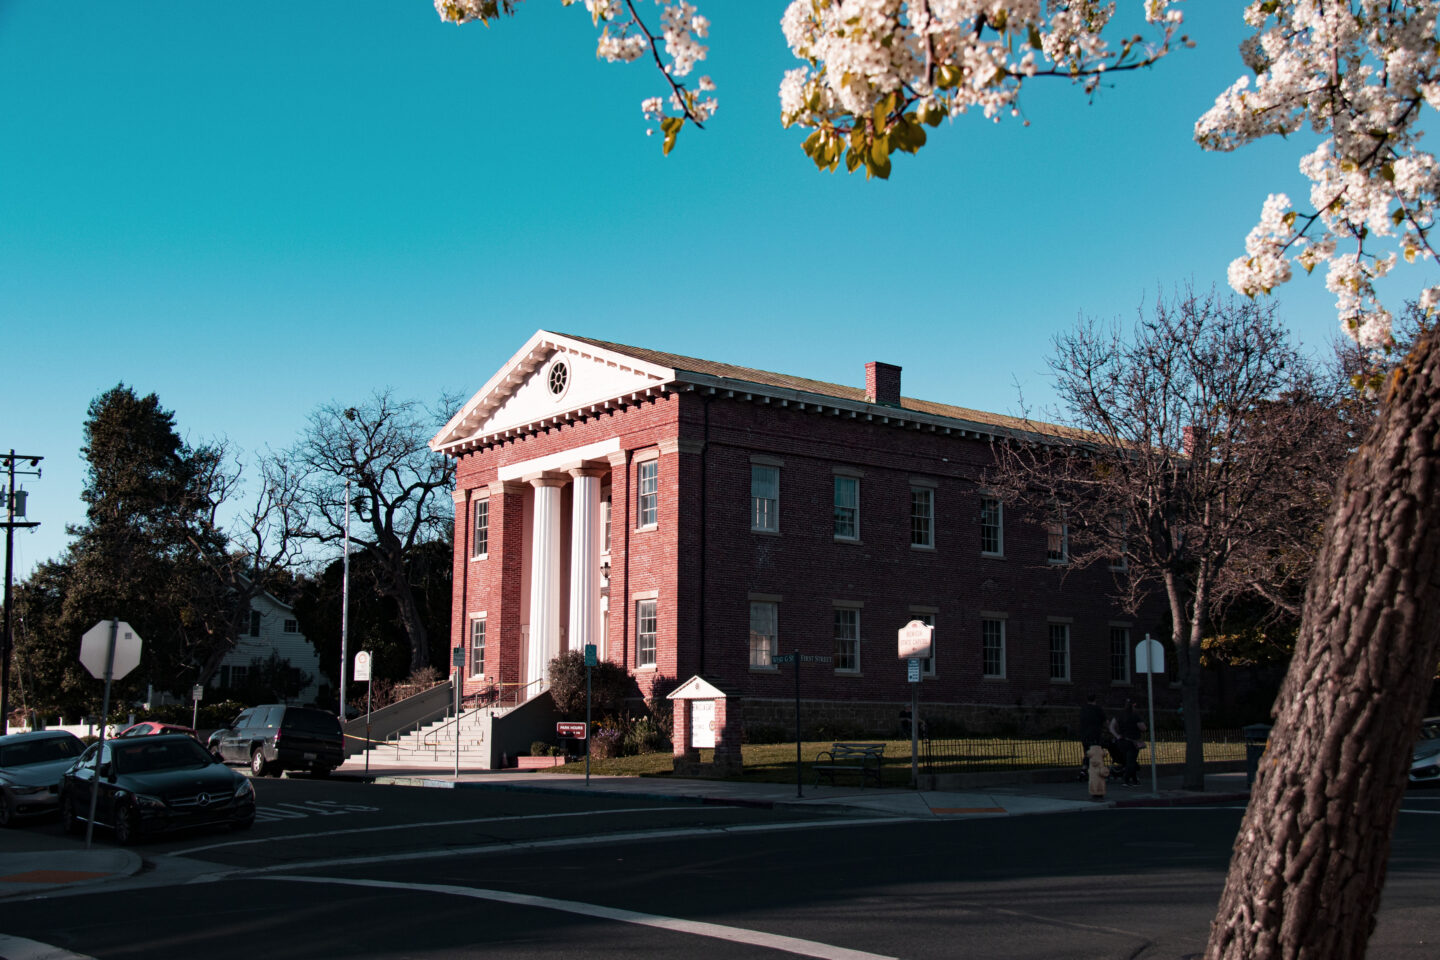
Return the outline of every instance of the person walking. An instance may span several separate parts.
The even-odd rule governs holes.
[[[1138,786],[1138,755],[1144,744],[1143,737],[1147,727],[1136,711],[1134,700],[1127,700],[1121,713],[1111,720],[1112,731],[1123,748],[1124,754],[1122,784],[1126,786]]]

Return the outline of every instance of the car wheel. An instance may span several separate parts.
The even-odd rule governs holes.
[[[133,845],[139,838],[139,827],[134,807],[127,803],[116,808],[113,829],[114,838],[116,843],[122,846]]]
[[[252,754],[250,766],[252,773],[255,777],[263,777],[267,775],[270,770],[270,765],[266,762],[262,749],[256,748]]]

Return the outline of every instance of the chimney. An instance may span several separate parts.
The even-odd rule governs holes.
[[[901,366],[878,362],[868,362],[866,366],[866,401],[873,403],[897,407],[901,406]]]
[[[1188,426],[1183,427],[1182,438],[1182,449],[1185,457],[1194,457],[1196,448],[1205,445],[1208,441],[1208,434],[1204,427],[1186,425]]]

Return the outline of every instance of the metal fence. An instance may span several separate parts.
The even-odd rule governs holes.
[[[1079,740],[1047,738],[1021,739],[978,738],[926,739],[921,742],[921,763],[926,773],[962,773],[1081,766],[1082,756]],[[1245,743],[1241,730],[1215,730],[1202,732],[1205,761],[1241,760],[1245,758]],[[1161,763],[1182,763],[1185,759],[1185,741],[1178,732],[1163,731],[1155,745],[1156,759]],[[1142,764],[1150,761],[1148,740],[1141,754]]]

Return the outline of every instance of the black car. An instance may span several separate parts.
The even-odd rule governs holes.
[[[66,830],[73,833],[90,818],[93,800],[94,824],[112,829],[117,844],[131,844],[147,834],[186,828],[224,825],[245,830],[253,824],[256,811],[254,788],[248,779],[216,762],[194,739],[185,735],[159,735],[93,743],[65,774],[60,785],[60,807]]]
[[[285,770],[305,770],[316,776],[326,776],[344,761],[344,735],[339,720],[334,714],[318,709],[275,704],[256,706],[241,712],[229,727],[215,731],[209,739],[209,750],[224,763],[249,766],[254,776],[277,775]]]

